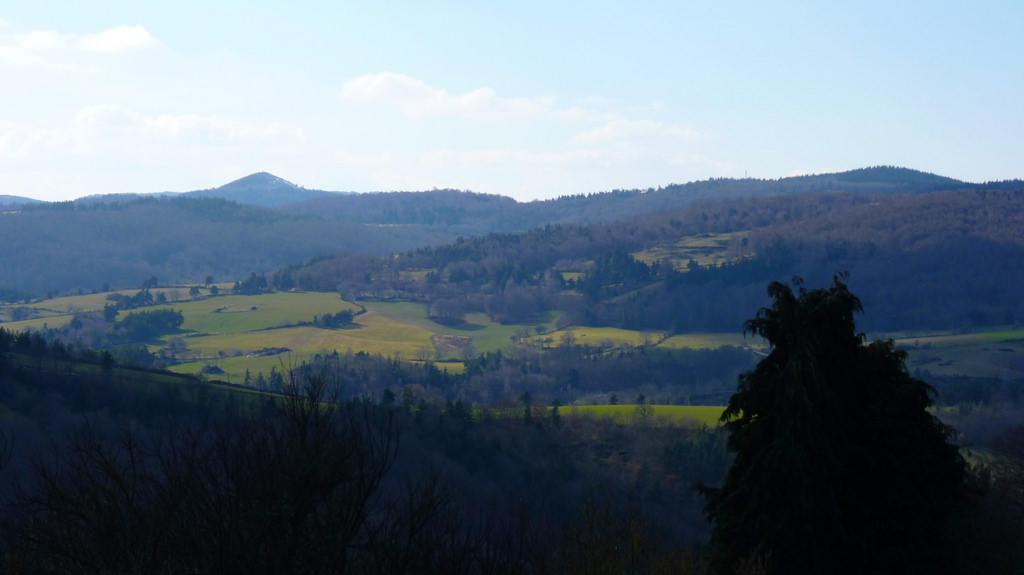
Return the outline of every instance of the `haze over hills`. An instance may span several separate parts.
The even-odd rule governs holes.
[[[1016,190],[986,189],[919,194],[814,194],[725,199],[698,203],[686,208],[593,225],[546,227],[519,234],[494,234],[387,258],[346,255],[320,259],[276,273],[273,282],[283,289],[338,289],[352,297],[387,297],[429,302],[436,316],[452,320],[470,313],[486,313],[498,321],[526,322],[551,310],[560,310],[568,323],[651,330],[732,331],[740,329],[749,311],[766,304],[764,286],[773,281],[802,276],[811,286],[826,283],[837,273],[848,272],[868,311],[863,323],[872,330],[955,329],[959,327],[1014,324],[1024,315],[1017,288],[1024,280],[1024,185]]]
[[[95,196],[74,202],[24,204],[14,213],[5,214],[0,239],[6,248],[0,255],[0,291],[40,294],[136,285],[154,275],[164,282],[193,281],[210,276],[235,279],[256,271],[270,272],[279,267],[337,253],[384,255],[491,233],[517,233],[553,224],[589,225],[682,210],[712,202],[761,198],[845,194],[879,197],[930,194],[934,192],[1024,188],[1019,181],[990,184],[973,184],[905,168],[877,167],[846,172],[769,180],[747,179],[715,179],[644,190],[621,190],[522,203],[506,197],[455,190],[434,190],[423,192],[337,193],[306,189],[268,173],[254,174],[213,189],[182,193]]]
[[[12,195],[0,195],[0,206],[6,205],[10,206],[17,205],[31,204],[42,203],[42,201],[31,198]]]
[[[888,166],[877,166],[841,172],[803,175],[772,179],[744,178],[717,178],[645,189],[621,189],[522,202],[501,195],[464,191],[477,201],[486,198],[506,207],[511,204],[530,205],[534,211],[551,210],[550,204],[564,205],[574,210],[595,204],[630,204],[636,196],[646,196],[642,203],[668,205],[711,197],[757,196],[822,191],[864,191],[921,193],[939,189],[985,187],[1002,184],[1013,185],[1021,181],[970,183],[914,169]],[[120,202],[151,197],[192,197],[224,199],[242,204],[273,208],[292,207],[298,211],[344,210],[351,204],[362,207],[377,200],[403,205],[412,199],[411,194],[423,194],[440,197],[442,203],[461,190],[439,189],[420,191],[330,191],[303,187],[269,172],[256,172],[214,188],[181,192],[129,193],[95,194],[72,200],[78,203]],[[6,203],[43,203],[43,201],[25,197],[0,195]],[[660,196],[661,200],[651,200],[649,196]],[[370,196],[378,199],[368,200],[359,196]]]
[[[222,199],[245,205],[273,208],[294,204],[334,194],[345,194],[345,192],[331,192],[307,189],[267,172],[257,172],[214,188],[184,192],[162,192],[142,194],[135,193],[89,195],[73,201],[77,203],[119,203],[148,198],[168,198],[181,197]]]
[[[187,192],[182,195],[203,198],[218,198],[245,204],[273,208],[297,203],[331,195],[332,192],[305,189],[287,180],[266,172],[257,172],[212,189]]]

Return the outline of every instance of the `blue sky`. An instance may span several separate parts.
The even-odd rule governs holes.
[[[882,164],[903,165],[973,181],[1024,177],[1024,2],[850,2],[845,8],[830,2],[577,2],[403,2],[329,3],[181,2],[75,2],[0,3],[0,193],[62,200],[92,193],[148,192],[209,187],[263,169],[309,187],[357,191],[453,187],[529,199],[618,188],[646,187],[719,176],[777,177]]]

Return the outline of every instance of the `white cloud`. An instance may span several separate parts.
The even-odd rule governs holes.
[[[454,94],[410,76],[388,72],[360,76],[347,82],[343,87],[341,94],[344,99],[354,102],[388,104],[396,107],[408,116],[417,117],[440,115],[459,115],[481,117],[519,117],[535,115],[550,110],[553,104],[550,98],[513,98],[499,97],[492,88],[482,87],[460,94]]]
[[[683,123],[665,120],[666,111],[658,106],[622,109],[613,102],[595,97],[562,104],[551,98],[509,98],[498,94],[486,86],[458,93],[403,74],[387,72],[356,77],[344,84],[341,95],[361,117],[361,121],[372,127],[357,152],[336,153],[334,158],[338,171],[367,178],[372,189],[413,189],[443,185],[511,195],[523,199],[622,187],[644,187],[730,173],[732,167],[709,156],[706,149],[713,138]],[[411,135],[397,147],[393,141],[374,139],[384,125],[386,132],[404,131]],[[436,117],[440,122],[422,123],[418,120]]]
[[[103,53],[115,53],[154,46],[158,43],[156,39],[147,29],[140,25],[129,26],[124,25],[87,35],[78,38],[75,44],[77,49],[88,52]]]
[[[191,114],[149,114],[114,106],[91,106],[80,109],[64,126],[37,126],[0,122],[0,165],[7,163],[24,164],[47,163],[59,166],[63,158],[97,158],[126,163],[141,157],[147,158],[162,154],[169,158],[181,153],[194,154],[229,149],[289,146],[301,147],[305,134],[299,129],[273,122],[259,123],[218,116]]]
[[[12,34],[5,26],[0,26],[0,61],[17,66],[28,66],[40,64],[54,58],[67,57],[83,54],[114,54],[143,49],[159,45],[158,40],[144,27],[140,25],[128,26],[122,25],[92,34],[68,34],[50,30],[37,30]]]
[[[222,183],[239,175],[260,170],[270,170],[294,177],[302,173],[294,168],[319,153],[301,129],[281,123],[215,115],[184,113],[149,113],[124,107],[103,105],[84,107],[58,121],[44,124],[0,120],[0,188],[0,192],[49,199],[66,199],[91,193],[140,192],[193,188]]]
[[[71,129],[78,135],[99,138],[122,137],[136,137],[174,139],[186,138],[194,141],[215,142],[241,142],[270,139],[301,139],[302,131],[275,123],[254,124],[224,117],[193,114],[147,114],[115,106],[90,106],[80,110],[75,117]]]

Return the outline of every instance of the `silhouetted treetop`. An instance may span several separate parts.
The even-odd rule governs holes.
[[[894,349],[891,341],[866,342],[856,331],[855,318],[862,306],[839,275],[828,288],[808,290],[796,281],[797,291],[776,281],[768,287],[772,303],[747,324],[747,329],[769,340],[771,352],[751,371],[743,374],[722,418],[735,459],[720,490],[708,489],[707,511],[714,524],[711,546],[718,564],[727,573],[746,561],[761,562],[769,573],[881,573],[938,572],[942,567],[934,550],[942,545],[945,523],[964,490],[965,462],[948,439],[951,432],[930,413],[931,390],[927,384],[910,376],[904,367],[905,353]]]

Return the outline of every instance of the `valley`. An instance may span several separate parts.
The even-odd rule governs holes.
[[[0,12],[0,574],[485,575],[1024,575],[1024,49],[1024,2],[324,2],[13,2]]]

